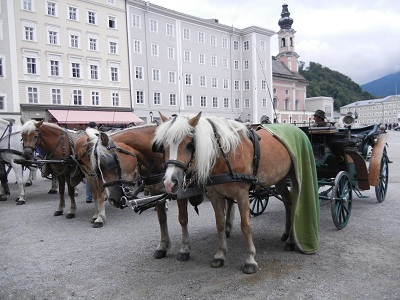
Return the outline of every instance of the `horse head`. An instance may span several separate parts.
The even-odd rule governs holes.
[[[169,119],[159,112],[162,122],[156,130],[155,136],[153,142],[155,149],[163,149],[165,161],[164,163],[166,170],[163,180],[164,186],[167,193],[176,194],[183,188],[186,183],[187,176],[190,172],[195,152],[195,128],[199,121],[201,116],[201,112],[194,117],[178,116]]]
[[[116,207],[123,208],[127,206],[127,201],[132,198],[133,188],[136,183],[138,174],[137,169],[137,160],[136,151],[131,147],[123,143],[114,142],[107,134],[100,132],[94,136],[87,130],[89,137],[89,143],[93,143],[93,147],[90,148],[90,161],[92,169],[96,172],[97,176],[101,179],[108,199],[111,204]]]
[[[25,122],[22,127],[21,136],[22,134],[23,148],[23,157],[26,159],[32,159],[34,154],[34,152],[40,137],[40,133],[39,129],[42,124],[43,124],[43,120],[41,121],[30,120],[30,121]]]

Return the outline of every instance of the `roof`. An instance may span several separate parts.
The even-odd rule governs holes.
[[[282,62],[273,57],[272,60],[272,71],[273,77],[276,77],[288,79],[299,81],[307,83],[308,81],[301,75],[299,73],[290,71],[288,67]]]
[[[366,106],[370,106],[376,104],[381,104],[382,102],[386,102],[392,100],[396,100],[396,96],[393,95],[382,98],[366,100],[357,101],[344,106],[341,108],[348,108]]]

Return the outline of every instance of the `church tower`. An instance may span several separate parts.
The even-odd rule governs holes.
[[[278,23],[281,29],[278,33],[279,51],[278,55],[276,57],[279,61],[283,62],[288,68],[291,72],[298,72],[298,61],[299,55],[295,51],[294,34],[297,32],[291,28],[293,21],[288,10],[288,5],[283,3],[281,17]]]

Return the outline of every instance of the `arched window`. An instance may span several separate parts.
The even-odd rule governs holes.
[[[281,47],[285,47],[286,46],[285,39],[286,38],[282,38],[281,41]]]
[[[299,106],[300,102],[297,98],[295,101],[295,110],[298,111],[299,110]]]
[[[277,109],[278,103],[278,99],[275,97],[273,100],[273,108],[276,109]]]
[[[290,101],[289,98],[286,98],[284,104],[285,110],[289,110],[290,105]]]
[[[293,39],[294,38],[290,37],[290,46],[293,47]]]

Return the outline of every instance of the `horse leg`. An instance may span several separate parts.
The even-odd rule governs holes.
[[[58,179],[59,189],[59,205],[55,213],[54,212],[54,216],[59,216],[63,214],[63,212],[65,205],[65,200],[64,196],[65,190],[65,180],[64,176],[58,176],[57,179]]]
[[[155,251],[154,256],[156,259],[160,259],[166,257],[166,253],[170,248],[170,239],[168,231],[167,220],[167,216],[166,212],[165,203],[162,203],[156,206],[156,207],[158,219],[160,227],[160,231],[161,235],[159,244],[156,250]]]
[[[36,170],[38,169],[34,168],[36,169],[27,169],[29,170],[28,172],[29,174],[27,180],[25,184],[26,187],[32,185],[33,181],[35,178]]]
[[[66,182],[67,182],[68,193],[70,200],[70,208],[66,216],[67,219],[75,218],[76,209],[75,192],[75,188],[73,187],[68,179]]]
[[[10,164],[11,164],[11,166],[15,172],[16,177],[19,189],[19,196],[16,201],[17,203],[15,204],[20,205],[26,204],[25,203],[25,189],[23,179],[23,170],[22,165],[17,164],[12,161]]]
[[[49,194],[57,194],[57,190],[58,188],[59,182],[56,176],[52,175],[52,184],[51,188],[48,193]]]
[[[102,187],[97,183],[97,179],[96,181],[91,187],[92,194],[95,205],[95,213],[92,219],[93,227],[94,228],[102,228],[106,220],[105,205],[105,198],[102,192],[101,193]]]
[[[227,252],[227,248],[225,228],[225,198],[220,195],[214,191],[212,187],[207,189],[209,198],[212,204],[214,211],[217,231],[218,243],[218,249],[211,263],[211,267],[216,268],[222,267],[224,265],[226,252]]]
[[[231,234],[235,213],[234,199],[227,199],[226,202],[226,213],[225,230],[226,238],[229,238]]]
[[[182,262],[184,261],[188,261],[190,258],[190,249],[191,251],[188,229],[188,212],[187,208],[188,204],[188,199],[179,199],[177,201],[179,212],[179,222],[181,226],[182,232],[182,239],[181,248],[178,253],[177,260]]]

